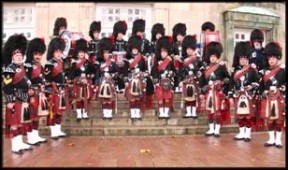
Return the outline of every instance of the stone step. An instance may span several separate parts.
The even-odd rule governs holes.
[[[159,126],[141,127],[62,127],[62,129],[67,135],[72,136],[131,136],[162,135],[185,135],[189,134],[192,135],[199,134],[203,134],[203,136],[208,129],[208,125],[204,126],[164,126],[157,127]],[[236,133],[239,131],[238,126],[237,124],[232,124],[228,125],[225,125],[221,128],[220,133]],[[41,136],[42,135],[50,135],[50,128],[48,127],[41,127],[39,128]]]
[[[75,118],[63,118],[62,120],[62,124],[63,126],[72,127],[112,127],[139,126],[147,127],[152,126],[179,126],[202,125],[206,125],[208,124],[207,117],[198,117],[198,119],[177,117],[172,117],[169,119],[160,119],[157,117],[144,117],[140,120],[133,120],[129,118],[126,117],[114,118],[111,120],[99,118],[94,118],[78,120]],[[231,118],[231,122],[234,123],[234,117]]]
[[[102,109],[102,105],[101,102],[97,101],[91,101],[88,106],[90,109],[95,110]],[[125,109],[129,108],[129,103],[126,99],[125,101],[117,101],[117,109]],[[181,106],[181,101],[174,100],[173,103],[174,108],[180,108]],[[158,108],[158,106],[157,101],[154,101],[153,104],[154,109]],[[142,104],[143,105],[145,105],[144,101]]]
[[[112,114],[113,116],[114,117],[130,117],[130,109],[120,109],[122,110],[118,110],[117,113],[114,110]],[[158,111],[156,110],[149,109],[141,112],[142,117],[154,117],[158,115]],[[88,112],[90,117],[102,118],[103,116],[102,110],[94,110],[96,111],[92,111]],[[183,109],[176,109],[178,110],[174,110],[174,112],[170,112],[170,115],[173,116],[177,116],[182,117],[187,112]],[[70,111],[72,112],[67,112],[62,116],[65,117],[76,117],[76,111]],[[199,114],[202,115],[202,112]]]
[[[173,100],[181,100],[182,94],[180,93],[174,93],[173,96]],[[127,100],[127,99],[122,92],[122,94],[118,93],[120,94],[115,95],[117,96],[117,100],[119,101],[123,100]],[[153,95],[154,100],[156,100],[154,97]]]

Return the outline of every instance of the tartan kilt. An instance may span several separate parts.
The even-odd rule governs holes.
[[[81,84],[76,84],[78,85],[74,85],[73,90],[74,95],[73,98],[76,99],[85,99],[89,98],[89,94],[90,90],[87,85]]]
[[[89,92],[88,95],[89,93],[88,98],[90,100],[96,100],[96,95],[95,88],[95,84],[93,88],[92,85],[89,85],[88,88]]]
[[[270,108],[268,102],[270,102],[266,99],[265,99],[261,101],[261,118],[268,119],[266,120],[271,121],[276,120],[278,122],[282,122],[284,123],[285,116],[283,115],[285,106],[284,107],[285,103],[286,102],[281,103],[280,100],[276,100],[276,107],[278,111],[275,112],[277,112],[276,115],[278,116],[272,116],[271,114],[272,108],[270,104]]]
[[[64,98],[65,98],[65,94],[56,94],[58,95],[54,95],[53,98],[53,103],[54,105],[53,110],[54,114],[61,115],[62,115],[65,110],[66,112],[66,103],[65,101],[62,105],[64,107],[61,107],[60,101],[62,103],[60,100],[60,96]]]
[[[171,88],[167,90],[165,90],[161,87],[163,86],[157,85],[156,84],[155,93],[155,98],[159,100],[167,100],[172,99],[173,95],[173,90]]]
[[[39,100],[39,96],[33,95],[32,97],[31,95],[30,101],[33,97],[34,98],[34,102],[32,103],[30,103],[29,107],[30,111],[31,119],[34,120],[38,118],[39,118],[38,115]]]
[[[12,110],[7,108],[7,106],[6,105],[5,125],[6,135],[11,135],[11,129],[10,131],[11,126],[20,127],[24,127],[22,126],[26,123],[30,123],[31,121],[29,108],[29,104],[27,102],[23,102],[17,99],[16,99],[14,107],[14,114]],[[23,103],[26,103],[26,107],[25,107]]]
[[[223,110],[222,106],[221,106],[225,98],[224,93],[219,91],[215,91],[210,94],[209,95],[209,91],[205,96],[205,109],[208,113],[212,114],[215,112],[217,112]],[[211,100],[210,96],[215,98],[215,101]],[[212,110],[213,106],[215,108],[214,112]],[[211,106],[210,104],[211,101]]]
[[[47,116],[49,114],[48,111],[48,104],[49,104],[46,95],[45,97],[45,93],[41,92],[40,92],[38,96],[35,95],[30,98],[34,98],[35,102],[34,103],[30,103],[29,107],[31,115],[31,119],[33,120],[37,119],[36,120],[40,119],[38,118],[42,116]],[[41,95],[43,95],[44,99],[43,97],[42,101],[40,101],[40,96],[39,95]]]

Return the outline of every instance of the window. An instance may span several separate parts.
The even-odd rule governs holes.
[[[250,41],[250,35],[253,30],[254,29],[245,29],[235,28],[234,31],[234,48],[236,44],[236,43],[242,41]],[[264,35],[264,39],[263,46],[265,46],[266,40],[266,32]]]
[[[113,31],[113,27],[116,22],[120,20],[125,20],[127,24],[127,31],[125,36],[124,37],[125,40],[128,40],[132,33],[132,28],[134,20],[139,19],[144,19],[146,24],[145,25],[145,34],[144,34],[147,39],[150,40],[152,27],[151,20],[152,10],[150,5],[132,6],[129,5],[125,6],[126,4],[113,4],[113,6],[108,4],[100,4],[99,7],[97,3],[96,12],[96,19],[97,21],[101,21],[101,36],[100,38],[104,37],[108,37],[111,36]],[[116,6],[121,6],[121,8],[120,8]]]
[[[4,5],[3,9],[3,34],[2,38],[3,42],[7,41],[7,40],[11,35],[18,34],[22,33],[29,41],[33,38],[34,38],[35,32],[35,9],[33,5],[25,7],[22,7],[21,3],[19,3],[19,7],[15,6],[11,7],[7,6]]]

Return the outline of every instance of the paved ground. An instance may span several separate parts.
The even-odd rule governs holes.
[[[34,151],[27,151],[21,156],[13,154],[10,150],[10,140],[3,137],[3,167],[286,167],[285,161],[286,159],[285,151],[286,149],[285,134],[282,135],[283,148],[279,149],[275,147],[265,148],[263,145],[268,138],[268,134],[265,132],[252,133],[252,140],[249,144],[243,141],[234,141],[232,137],[236,134],[222,134],[221,138],[209,137],[205,137],[201,135],[188,136],[138,137],[71,137],[54,141],[49,140],[48,143],[33,147]]]

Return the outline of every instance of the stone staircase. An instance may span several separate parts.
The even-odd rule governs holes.
[[[157,135],[185,135],[204,134],[208,129],[207,115],[204,110],[198,115],[198,119],[188,118],[181,117],[186,113],[185,109],[181,109],[181,94],[174,94],[174,112],[170,114],[171,119],[158,119],[157,112],[157,101],[154,101],[154,110],[147,110],[141,113],[142,117],[142,120],[130,120],[130,112],[128,108],[128,103],[122,94],[117,94],[117,104],[118,112],[113,114],[113,120],[102,119],[102,114],[101,103],[98,101],[91,101],[89,109],[90,119],[86,120],[83,119],[79,121],[76,118],[76,112],[72,111],[64,113],[62,120],[62,128],[64,132],[71,136],[134,136]],[[225,125],[221,128],[221,133],[234,133],[238,132],[238,126],[235,122],[235,117],[231,114],[231,124]],[[41,118],[40,133],[43,135],[50,135],[50,128],[46,126],[46,118]]]

